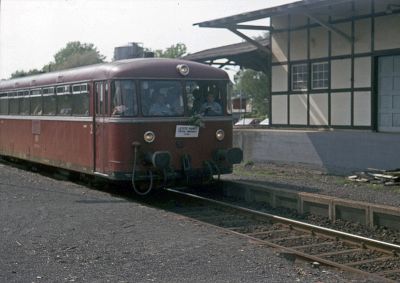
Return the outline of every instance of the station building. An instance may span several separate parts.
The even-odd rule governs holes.
[[[398,156],[400,136],[396,134],[391,136],[385,133],[400,133],[400,0],[304,0],[288,4],[199,23],[199,27],[226,28],[254,45],[253,40],[244,34],[246,30],[268,30],[270,35],[269,72],[271,79],[270,97],[271,101],[270,118],[271,126],[290,129],[308,129],[321,128],[354,130],[346,133],[340,132],[321,139],[326,141],[323,149],[333,155],[347,153],[354,159],[361,159],[352,167],[381,166],[400,166],[398,158],[390,160],[389,155]],[[316,147],[318,142],[306,138],[313,147],[307,147],[303,137],[290,132],[290,145],[301,144],[306,147],[299,147],[299,151],[309,148],[311,153],[317,151],[318,158],[329,155],[318,151]],[[376,158],[383,162],[369,162],[366,157],[371,150],[378,152]],[[335,147],[344,141],[354,144],[355,149],[350,145],[343,150]],[[268,18],[269,26],[256,25],[253,21]],[[388,151],[380,154],[381,147],[386,147]],[[274,137],[270,135],[266,140],[269,144]],[[299,157],[300,162],[310,157]],[[278,139],[282,145],[282,134]],[[358,152],[357,157],[350,152]]]

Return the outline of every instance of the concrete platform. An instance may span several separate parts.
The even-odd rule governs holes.
[[[337,130],[331,131],[285,129],[235,129],[233,138],[234,145],[243,149],[244,155],[244,160],[250,160],[256,162],[276,162],[308,164],[323,167],[330,173],[349,174],[353,171],[358,170],[364,170],[367,168],[392,169],[400,167],[400,163],[397,152],[400,152],[400,133],[379,133],[367,131],[353,130]]]
[[[276,255],[277,251],[250,242],[236,235],[227,234],[216,228],[198,223],[184,217],[140,204],[109,193],[90,189],[73,183],[51,179],[40,175],[0,164],[0,282],[157,282],[348,282],[349,278],[340,273],[330,270],[310,268],[308,264],[290,261]]]

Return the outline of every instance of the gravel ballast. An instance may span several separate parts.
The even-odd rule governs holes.
[[[240,237],[176,214],[146,206],[139,202],[106,192],[92,189],[66,181],[57,180],[5,165],[0,163],[0,282],[197,282],[350,282],[368,282],[366,279],[322,267],[314,269],[307,263],[290,260],[278,255],[278,251],[264,247]]]
[[[257,163],[247,162],[247,163],[235,166],[234,174],[223,176],[222,179],[229,180],[239,180],[263,184],[273,187],[302,192],[307,192],[331,196],[358,201],[394,206],[400,206],[400,186],[386,186],[379,184],[364,183],[351,181],[345,176],[340,176],[327,174],[323,168],[313,166],[304,164],[288,164],[272,162],[270,163]]]

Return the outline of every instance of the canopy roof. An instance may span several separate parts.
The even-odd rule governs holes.
[[[334,5],[342,3],[350,2],[353,0],[304,0],[291,3],[284,5],[248,12],[243,13],[235,15],[212,20],[197,23],[193,24],[202,27],[222,27],[226,28],[232,26],[235,28],[235,24],[246,22],[267,18],[274,16],[284,15],[290,13],[295,13],[300,11],[304,11],[312,12],[312,10]]]
[[[245,68],[250,68],[259,71],[266,71],[268,56],[264,53],[259,51],[257,47],[252,44],[248,42],[241,42],[243,43],[232,44],[204,50],[202,51],[187,55],[183,59],[205,63],[210,64],[220,65],[222,67],[228,65],[238,65]],[[269,39],[257,40],[260,44],[268,48],[270,43]],[[223,63],[220,62],[221,58],[227,60]]]

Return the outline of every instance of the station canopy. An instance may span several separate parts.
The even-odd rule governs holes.
[[[231,65],[240,66],[244,68],[249,68],[254,70],[259,71],[267,72],[268,53],[260,51],[257,47],[252,44],[248,42],[243,42],[241,43],[234,44],[208,49],[188,55],[182,58],[184,59],[204,63],[212,65],[218,65],[220,68]],[[269,49],[269,39],[263,39],[261,40],[256,40],[259,44]]]
[[[332,13],[343,16],[351,16],[353,12],[352,6],[352,0],[304,0],[283,5],[254,11],[202,22],[193,24],[200,27],[215,28],[225,28],[237,35],[256,48],[259,53],[263,53],[265,56],[269,56],[270,51],[269,42],[267,47],[262,43],[244,34],[242,30],[274,31],[272,26],[251,24],[251,22],[272,17],[281,16],[291,14],[295,15],[298,14],[303,15],[309,18],[311,22],[315,23],[334,33],[335,33],[349,41],[353,40],[349,35],[332,25],[321,17],[321,15],[331,15]],[[267,66],[262,68],[268,68]]]

